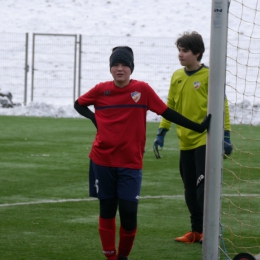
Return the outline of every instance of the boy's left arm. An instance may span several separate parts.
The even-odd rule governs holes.
[[[224,130],[224,154],[226,155],[230,155],[233,149],[233,146],[231,142],[230,134],[231,130],[230,123],[230,118],[228,102],[227,98],[225,96],[225,113]],[[224,157],[225,159],[225,156]]]

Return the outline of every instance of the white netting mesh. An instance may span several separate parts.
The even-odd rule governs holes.
[[[223,189],[221,222],[223,226],[223,233],[224,243],[228,256],[233,258],[237,253],[244,252],[248,252],[255,256],[260,253],[260,143],[260,128],[258,119],[260,115],[260,36],[260,1],[256,0],[232,0],[230,4],[229,13],[226,82],[226,93],[229,101],[230,115],[232,127],[231,138],[234,148],[232,155],[225,160],[223,164]]]

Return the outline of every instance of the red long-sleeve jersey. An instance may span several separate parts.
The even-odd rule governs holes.
[[[98,84],[86,93],[79,97],[78,102],[80,106],[87,106],[94,105],[95,111],[95,116],[98,128],[89,157],[97,164],[112,167],[122,167],[127,168],[142,169],[142,162],[146,139],[146,116],[148,109],[160,116],[167,108],[166,104],[162,101],[151,87],[147,83],[132,79],[128,85],[122,88],[117,87],[113,81],[104,82]]]

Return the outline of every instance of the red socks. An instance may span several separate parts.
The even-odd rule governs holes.
[[[116,218],[108,219],[104,219],[100,217],[99,218],[99,232],[103,250],[103,252],[107,260],[117,260],[115,245],[116,243]],[[118,251],[118,255],[127,256],[129,255],[132,248],[136,233],[137,229],[136,227],[133,231],[128,231],[123,229],[121,225],[120,227],[120,237]]]
[[[105,256],[108,260],[117,260],[115,245],[116,239],[116,218],[108,219],[104,219],[100,217],[99,218],[99,232],[103,250],[103,252]]]
[[[122,228],[122,226],[120,226],[120,238],[118,251],[118,255],[127,256],[129,255],[132,248],[136,233],[137,229],[136,227],[133,231],[128,231]]]

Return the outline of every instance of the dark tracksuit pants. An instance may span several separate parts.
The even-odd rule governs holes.
[[[180,173],[184,184],[185,200],[190,213],[191,227],[192,231],[195,231],[201,233],[203,232],[203,213],[204,199],[205,165],[205,161],[206,145],[190,150],[180,150]]]

